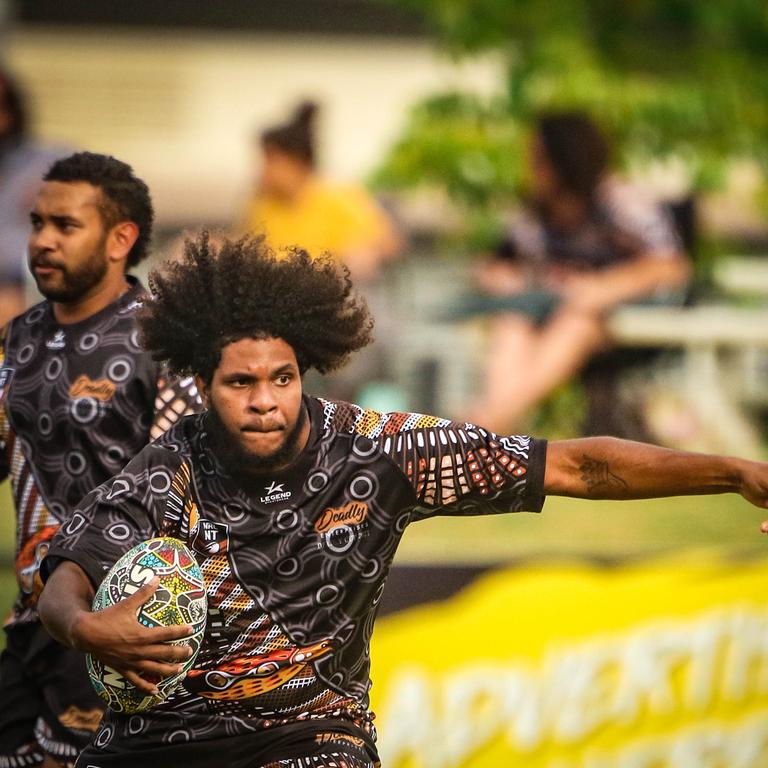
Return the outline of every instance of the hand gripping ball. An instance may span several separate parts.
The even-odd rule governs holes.
[[[96,592],[92,607],[93,612],[102,610],[130,596],[158,575],[160,582],[154,596],[141,607],[136,619],[146,627],[162,627],[188,623],[194,630],[191,635],[172,644],[188,644],[192,649],[192,655],[184,664],[182,672],[157,682],[159,693],[151,695],[139,690],[119,673],[88,654],[86,659],[89,676],[96,691],[112,710],[127,713],[139,712],[164,701],[180,684],[194,663],[203,639],[207,613],[207,601],[203,575],[194,555],[184,543],[172,537],[158,537],[138,544],[121,557],[109,571]]]

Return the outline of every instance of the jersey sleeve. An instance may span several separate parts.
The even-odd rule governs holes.
[[[136,544],[161,534],[162,524],[172,494],[174,478],[186,464],[177,454],[155,445],[148,445],[118,474],[86,496],[52,539],[50,548],[41,568],[41,575],[44,581],[62,560],[71,560],[83,569],[97,588],[105,574],[118,559]]]
[[[546,441],[526,436],[499,436],[473,424],[463,423],[417,413],[381,413],[349,404],[332,404],[326,403],[326,411],[338,429],[363,435],[375,441],[398,467],[409,483],[415,496],[412,520],[439,515],[474,515],[521,511],[540,512],[544,502],[544,473],[546,458]]]
[[[161,374],[158,379],[154,408],[154,416],[149,439],[154,440],[164,433],[180,419],[186,415],[199,412],[202,408],[202,402],[193,378],[189,377],[175,379]]]
[[[543,482],[546,457],[546,441],[526,436],[498,436],[474,425],[451,422],[444,424],[429,424],[432,418],[415,414],[407,414],[406,421],[415,419],[417,425],[384,441],[384,448],[401,467],[416,494],[417,502],[412,518],[419,519],[439,515],[465,516],[525,511],[540,512],[544,502]]]

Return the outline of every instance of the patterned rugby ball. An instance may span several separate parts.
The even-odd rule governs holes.
[[[151,695],[142,692],[115,670],[87,654],[87,668],[92,684],[99,695],[113,711],[128,713],[140,712],[164,701],[178,686],[194,663],[203,639],[207,613],[207,601],[203,575],[194,555],[184,543],[172,537],[159,537],[142,542],[123,555],[109,571],[96,592],[92,607],[92,611],[100,611],[128,597],[158,575],[160,582],[154,596],[142,606],[136,618],[143,626],[152,627],[188,624],[194,628],[193,635],[172,644],[189,644],[193,652],[180,673],[158,682],[159,694]]]

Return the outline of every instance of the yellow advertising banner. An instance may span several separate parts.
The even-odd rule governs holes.
[[[379,744],[384,768],[496,768],[518,765],[533,768],[768,768],[768,560],[728,561],[718,557],[690,556],[616,567],[601,567],[585,564],[518,567],[486,575],[453,599],[399,613],[378,622],[373,644],[373,707],[378,714]]]

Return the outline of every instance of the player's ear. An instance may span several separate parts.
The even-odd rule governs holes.
[[[137,224],[131,221],[124,221],[113,226],[108,235],[108,253],[111,259],[115,261],[119,261],[126,260],[139,235],[139,228]]]
[[[195,383],[203,403],[207,409],[209,406],[209,388],[208,384],[200,374],[195,374],[194,377]]]

